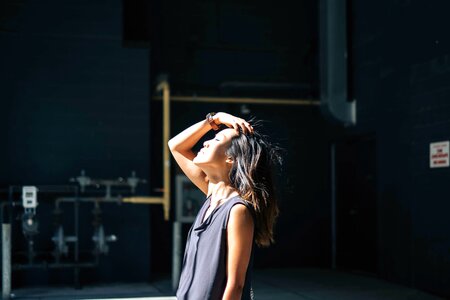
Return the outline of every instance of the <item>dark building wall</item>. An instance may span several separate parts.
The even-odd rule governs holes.
[[[377,142],[377,163],[379,272],[382,277],[443,295],[450,296],[450,219],[448,215],[450,205],[447,199],[450,176],[449,168],[433,169],[429,168],[429,146],[431,142],[450,140],[450,43],[448,37],[449,20],[447,14],[450,7],[447,1],[372,1],[368,2],[352,1],[351,10],[352,33],[351,50],[353,54],[352,59],[353,95],[357,99],[358,123],[356,130],[376,132]]]
[[[0,183],[4,188],[12,184],[24,185],[68,184],[68,178],[78,176],[83,168],[91,178],[109,178],[128,177],[134,169],[139,177],[148,178],[149,168],[149,70],[148,49],[122,48],[122,14],[121,1],[24,1],[12,15],[2,20],[0,36],[0,70],[1,100],[0,113],[3,125]],[[103,258],[101,268],[81,274],[84,281],[139,281],[148,280],[150,272],[149,259],[149,208],[145,206],[107,204],[102,206],[105,231],[118,235],[118,241],[110,246],[110,255]],[[84,250],[90,251],[92,247],[91,207],[84,207],[81,212],[82,237],[88,241]],[[23,277],[25,283],[44,283],[52,279],[41,273],[32,278]],[[52,209],[43,202],[38,208],[38,214],[46,215],[45,209]],[[41,226],[44,233],[46,226],[51,226],[51,220],[42,220]],[[50,240],[50,236],[42,234],[37,239]],[[138,191],[147,195],[149,189],[144,187]],[[66,213],[70,214],[71,209],[67,208]],[[51,248],[51,242],[44,244]]]
[[[303,93],[297,93],[294,97],[305,97],[316,96],[318,76],[317,71],[317,2],[308,0],[275,5],[270,1],[226,1],[222,2],[206,1],[189,1],[172,0],[168,1],[155,1],[152,20],[159,22],[152,25],[152,46],[158,58],[152,66],[157,68],[159,72],[166,72],[170,74],[173,91],[186,94],[209,95],[231,92],[220,86],[230,82],[249,83],[291,83],[305,86]],[[269,94],[266,89],[264,96],[287,97],[285,91],[279,89],[276,94]],[[241,89],[239,96],[243,96]]]

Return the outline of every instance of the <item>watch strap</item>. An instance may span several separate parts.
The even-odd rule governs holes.
[[[216,131],[217,129],[218,131],[219,127],[217,123],[216,124],[213,117],[216,113],[215,112],[211,112],[206,115],[206,119],[211,127],[212,127],[212,129]]]

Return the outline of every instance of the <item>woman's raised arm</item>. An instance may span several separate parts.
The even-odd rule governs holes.
[[[208,190],[208,184],[205,173],[197,166],[192,161],[196,155],[192,150],[195,145],[211,128],[207,120],[205,119],[189,127],[169,140],[168,145],[171,152],[174,158],[182,170],[191,181],[206,195]]]

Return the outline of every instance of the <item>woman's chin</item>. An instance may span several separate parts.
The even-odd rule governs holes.
[[[201,157],[197,157],[199,156],[195,157],[192,161],[196,166],[201,167],[206,165],[210,163],[209,162]]]
[[[191,161],[195,164],[198,165],[200,163],[201,165],[201,159],[197,156]]]

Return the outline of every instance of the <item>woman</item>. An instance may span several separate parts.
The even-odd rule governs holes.
[[[221,112],[207,114],[206,119],[189,127],[170,140],[168,145],[177,163],[190,180],[207,196],[206,200],[189,232],[184,258],[182,272],[177,292],[177,299],[201,300],[208,299],[253,299],[253,294],[251,287],[251,273],[254,242],[259,246],[268,246],[273,240],[273,226],[278,210],[275,198],[271,171],[274,164],[281,162],[276,149],[246,120]],[[191,150],[211,128],[218,132],[214,138],[203,143],[203,148],[196,154]],[[218,131],[221,124],[225,129]]]

